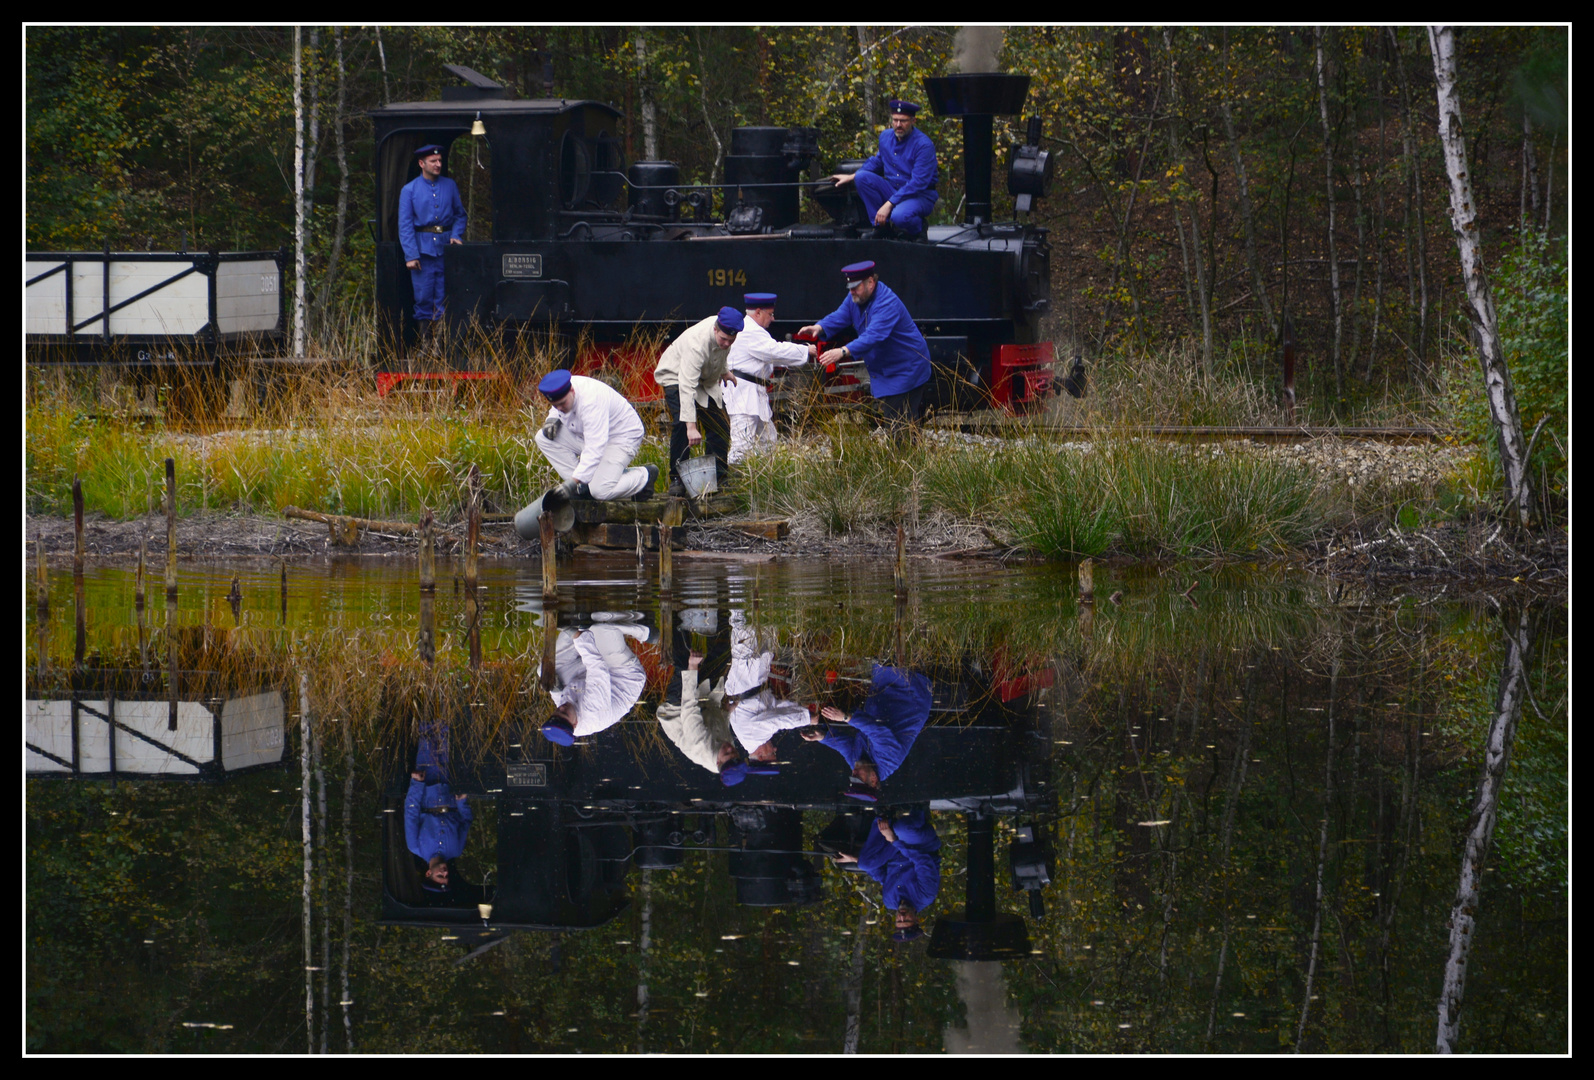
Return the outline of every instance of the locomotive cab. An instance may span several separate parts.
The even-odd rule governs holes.
[[[398,192],[418,171],[413,150],[430,142],[444,146],[444,168],[464,190],[486,147],[490,157],[489,181],[473,180],[477,210],[491,203],[469,235],[489,239],[448,246],[444,259],[447,322],[509,331],[552,328],[585,346],[572,370],[607,373],[633,401],[657,400],[661,395],[651,376],[655,343],[753,291],[776,291],[781,299],[773,335],[786,335],[831,313],[846,297],[838,269],[848,263],[871,259],[925,332],[937,376],[929,399],[932,407],[1034,409],[1053,391],[1051,345],[1040,340],[1040,318],[1049,305],[1049,247],[1046,228],[990,219],[991,113],[1018,111],[1027,92],[1028,76],[984,75],[925,80],[938,113],[964,117],[968,212],[962,224],[930,226],[922,240],[875,237],[853,192],[808,178],[820,156],[815,128],[743,127],[732,130],[723,184],[686,184],[673,162],[624,162],[620,112],[601,102],[559,99],[515,100],[499,85],[466,68],[449,67],[466,85],[447,89],[439,101],[394,103],[372,111],[376,141],[378,302],[383,333],[391,340],[414,340],[413,298],[398,239]],[[1044,195],[1050,169],[1033,123],[1029,147],[1016,150],[1008,188],[1028,200]],[[801,223],[804,195],[825,212],[826,224]]]

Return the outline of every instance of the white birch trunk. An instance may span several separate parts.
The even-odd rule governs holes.
[[[344,127],[346,103],[346,80],[341,27],[336,27],[334,33],[337,79],[337,101],[334,125],[334,146],[339,175],[339,186],[335,228],[327,268],[319,294],[320,304],[324,307],[328,304],[339,271],[347,219],[349,184]]]
[[[311,727],[309,676],[301,671],[299,682],[301,757],[301,788],[303,875],[302,896],[303,924],[303,960],[305,983],[305,1013],[307,1036],[307,1054],[315,1051],[312,945],[312,922],[311,883],[313,868],[311,801],[310,731]]]
[[[375,33],[376,42],[382,76],[383,96],[383,102],[385,106],[390,103],[388,68],[381,34],[380,26],[375,26]]]
[[[1248,266],[1251,274],[1253,290],[1260,310],[1272,338],[1277,338],[1279,328],[1270,304],[1257,250],[1253,211],[1247,178],[1235,132],[1230,102],[1226,94],[1220,103],[1228,144],[1235,169]]]
[[[1302,1011],[1293,1053],[1300,1053],[1309,1014],[1320,942],[1323,901],[1323,886],[1328,846],[1329,823],[1332,813],[1334,744],[1335,740],[1335,715],[1337,700],[1337,683],[1341,660],[1336,656],[1331,670],[1325,781],[1324,809],[1320,830],[1320,842],[1315,891],[1314,921]]]
[[[1507,652],[1501,674],[1495,708],[1485,748],[1484,768],[1467,836],[1456,897],[1450,920],[1450,947],[1438,1009],[1437,1053],[1453,1053],[1459,1036],[1468,956],[1473,940],[1476,913],[1480,903],[1481,878],[1496,822],[1499,799],[1526,690],[1527,669],[1526,660],[1531,643],[1529,610],[1524,608],[1514,631],[1508,632]]]
[[[639,27],[635,39],[637,58],[643,134],[644,159],[652,161],[659,160],[658,119],[649,66],[649,44],[647,34]]]
[[[1513,505],[1520,525],[1526,529],[1533,521],[1533,500],[1527,456],[1513,386],[1503,353],[1491,291],[1483,263],[1476,208],[1467,161],[1460,106],[1453,27],[1429,27],[1437,89],[1440,136],[1451,186],[1451,220],[1461,260],[1472,320],[1478,332],[1480,364],[1507,490],[1508,502]]]
[[[345,720],[342,727],[345,775],[343,791],[342,821],[345,853],[345,888],[342,945],[340,1005],[342,1009],[347,1053],[353,1054],[352,1025],[350,1007],[353,1003],[350,995],[349,980],[350,945],[352,934],[352,894],[354,874],[354,846],[351,822],[351,815],[354,793],[355,767],[350,726]]]
[[[706,90],[707,70],[701,39],[700,29],[694,34],[700,63],[699,77],[700,101],[705,123],[715,144],[716,154],[710,178],[710,185],[718,184],[724,156],[724,149],[710,115]],[[712,192],[709,198],[712,206]]]
[[[305,240],[304,169],[305,140],[302,81],[301,29],[296,26],[293,33],[294,69],[295,156],[294,161],[295,208],[295,273],[292,342],[294,357],[305,356],[305,279],[306,263]]]

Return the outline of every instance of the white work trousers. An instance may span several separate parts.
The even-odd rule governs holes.
[[[731,464],[737,464],[756,450],[761,443],[773,445],[777,439],[776,430],[772,421],[762,419],[755,414],[738,414],[730,414],[730,445],[726,461]]]
[[[624,439],[612,442],[603,448],[598,466],[586,482],[594,500],[610,500],[628,498],[638,493],[647,483],[648,474],[645,468],[628,468],[641,444],[639,436],[636,440]],[[568,424],[563,424],[555,439],[550,440],[539,430],[535,437],[536,445],[565,482],[572,479],[584,449],[583,441],[571,432]]]

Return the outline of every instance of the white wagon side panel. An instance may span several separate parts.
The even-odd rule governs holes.
[[[66,280],[65,273],[57,273],[25,288],[25,333],[65,335],[65,302]],[[62,260],[46,261],[29,260],[26,264],[26,280],[30,280],[64,264]]]
[[[285,704],[281,694],[275,690],[264,693],[226,700],[222,708],[222,765],[228,771],[254,765],[281,761],[284,751]]]
[[[224,334],[269,331],[277,327],[280,308],[278,267],[274,260],[255,260],[244,262],[222,262],[217,269],[217,319],[219,332]]]
[[[25,742],[68,762],[72,761],[71,706],[69,701],[28,700],[25,704]],[[70,769],[29,749],[25,749],[25,771],[32,773],[54,772],[65,773]]]

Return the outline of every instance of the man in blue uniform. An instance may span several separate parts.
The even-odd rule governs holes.
[[[416,857],[426,863],[424,888],[436,892],[446,891],[449,885],[450,863],[463,853],[473,815],[466,795],[453,795],[447,773],[447,729],[439,726],[423,730],[404,806],[404,818],[407,847]]]
[[[838,186],[855,183],[871,220],[880,228],[888,226],[907,236],[923,236],[927,219],[938,200],[936,186],[938,173],[935,148],[930,138],[916,127],[917,104],[894,98],[890,103],[891,128],[880,133],[878,152],[853,174],[836,174],[832,178]]]
[[[870,695],[851,716],[828,704],[820,709],[822,717],[841,728],[808,728],[801,733],[804,740],[820,742],[842,755],[852,769],[851,785],[845,795],[866,802],[878,802],[878,785],[900,767],[927,720],[932,706],[932,688],[924,674],[876,664],[872,673]]]
[[[401,189],[399,200],[399,237],[407,267],[411,272],[415,302],[414,313],[424,337],[444,315],[444,249],[446,244],[462,244],[466,229],[466,212],[456,185],[452,180],[442,176],[441,147],[427,144],[415,151],[422,174]]]
[[[818,323],[804,327],[799,335],[830,337],[845,329],[851,329],[857,336],[845,346],[829,350],[818,359],[828,369],[853,357],[863,361],[870,376],[870,388],[890,429],[897,435],[921,418],[924,389],[932,376],[927,343],[896,293],[878,280],[875,262],[865,261],[842,267],[849,295],[839,308]]]

